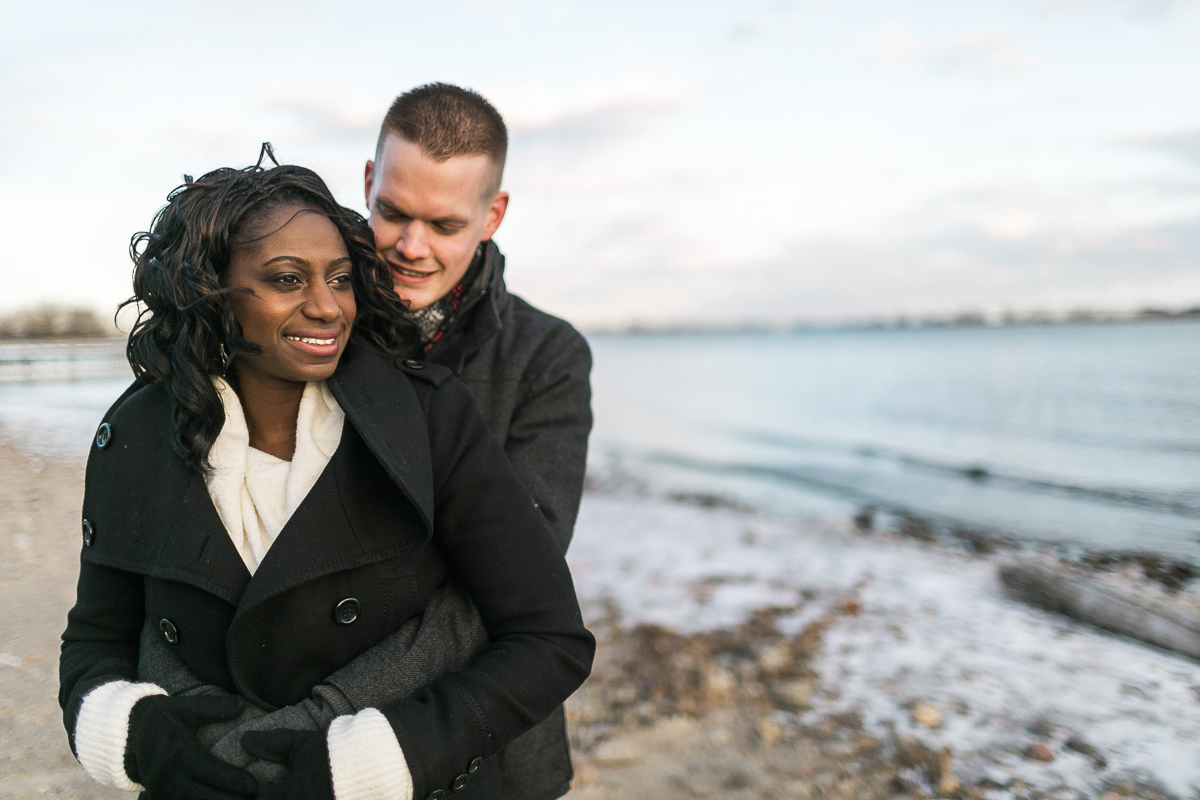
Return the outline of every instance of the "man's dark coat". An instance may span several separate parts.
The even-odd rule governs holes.
[[[572,326],[537,309],[507,291],[503,276],[505,259],[492,240],[483,244],[481,269],[449,330],[432,347],[425,357],[431,362],[449,367],[472,392],[495,439],[502,444],[514,468],[532,494],[564,551],[570,542],[581,499],[586,464],[587,442],[592,424],[590,383],[591,355],[587,342]],[[572,773],[563,709],[559,709],[499,755],[507,800],[553,800],[568,792]]]
[[[108,413],[111,439],[90,455],[83,513],[86,524],[77,604],[69,614],[60,666],[60,700],[71,732],[85,692],[105,680],[137,680],[138,640],[145,617],[167,620],[180,655],[202,680],[236,692],[269,709],[307,698],[313,686],[422,610],[432,592],[451,572],[470,593],[486,625],[491,644],[468,668],[444,676],[409,698],[384,709],[412,771],[415,798],[450,787],[478,756],[486,760],[460,796],[499,798],[502,793],[493,755],[555,710],[589,672],[595,642],[583,626],[563,552],[461,383],[436,365],[419,369],[352,345],[328,384],[347,416],[341,444],[318,482],[287,524],[252,578],[244,567],[209,498],[202,476],[186,468],[172,449],[171,404],[160,382],[135,391]],[[353,597],[357,617],[349,624],[338,624],[338,604]]]
[[[450,368],[471,391],[495,439],[501,443],[514,468],[529,489],[565,552],[570,541],[581,498],[586,464],[587,442],[592,424],[590,383],[591,356],[587,341],[569,323],[538,310],[519,297],[508,293],[503,277],[505,258],[492,241],[483,244],[481,272],[463,302],[451,327],[423,358]]]

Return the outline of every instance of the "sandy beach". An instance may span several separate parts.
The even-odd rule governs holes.
[[[982,555],[890,531],[858,532],[852,524],[774,519],[700,498],[667,499],[592,490],[586,497],[570,557],[587,619],[602,641],[594,675],[567,705],[578,770],[571,797],[581,800],[656,797],[886,798],[891,797],[1045,798],[1194,798],[1200,781],[1200,664],[1013,603],[1000,595],[994,574],[1003,552]],[[58,638],[74,595],[83,468],[77,462],[45,460],[6,444],[0,447],[0,529],[7,555],[0,576],[5,608],[0,656],[0,797],[116,797],[87,778],[69,753],[56,700]]]
[[[98,786],[83,773],[69,750],[57,701],[59,638],[73,600],[78,569],[79,509],[82,499],[82,465],[49,461],[27,455],[9,444],[0,444],[0,540],[5,556],[0,567],[0,601],[7,612],[0,617],[0,755],[0,797],[25,798],[56,796],[79,798],[129,797],[124,793]]]

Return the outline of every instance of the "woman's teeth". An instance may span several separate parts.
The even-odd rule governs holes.
[[[287,335],[286,338],[294,341],[316,345],[330,345],[336,343],[336,337],[327,339],[321,339],[309,337],[300,337]]]

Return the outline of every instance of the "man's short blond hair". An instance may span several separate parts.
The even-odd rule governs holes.
[[[506,126],[500,113],[481,95],[469,89],[439,82],[419,86],[397,97],[384,118],[377,144],[377,159],[388,136],[395,135],[419,147],[422,152],[434,161],[443,162],[455,156],[486,155],[495,167],[493,180],[489,186],[489,197],[499,190],[506,158],[508,138]]]

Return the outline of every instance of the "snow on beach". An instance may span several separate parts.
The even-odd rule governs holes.
[[[852,596],[862,609],[855,615],[841,615],[825,632],[823,650],[814,663],[822,682],[807,717],[854,710],[876,734],[913,737],[934,748],[952,747],[960,778],[990,779],[998,798],[1017,780],[1046,789],[1061,787],[1090,794],[1123,778],[1154,784],[1178,797],[1200,796],[1200,664],[1004,599],[994,573],[1002,556],[981,557],[892,536],[855,534],[848,523],[784,521],[730,508],[705,508],[646,497],[590,492],[585,498],[569,556],[580,596],[592,621],[617,610],[624,626],[653,622],[685,633],[737,625],[759,607],[800,605],[790,622],[794,630]],[[931,704],[943,719],[938,728],[913,723],[913,703]],[[1054,757],[1049,763],[1026,758],[1022,753],[1035,741],[1045,743]],[[1065,746],[1068,739],[1095,747],[1093,756]]]

